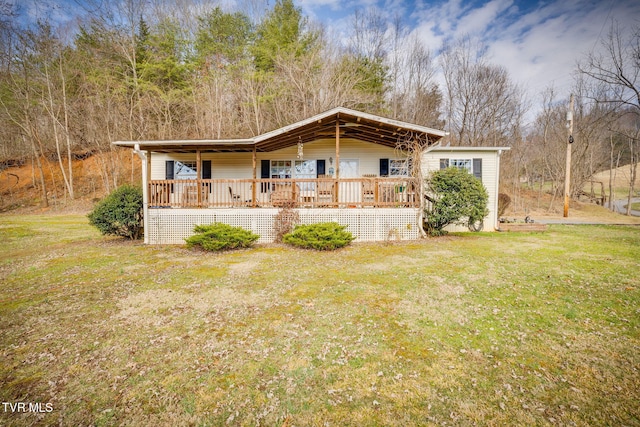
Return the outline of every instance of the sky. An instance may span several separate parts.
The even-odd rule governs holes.
[[[299,4],[307,15],[324,23],[338,32],[345,32],[351,24],[350,14],[357,8],[375,7],[392,16],[399,13],[412,33],[416,33],[436,57],[443,44],[467,36],[485,45],[491,63],[505,67],[514,82],[522,87],[535,111],[541,102],[541,92],[552,86],[560,98],[568,98],[570,93],[577,62],[588,53],[600,49],[600,39],[608,34],[612,20],[629,29],[640,26],[640,0],[622,0],[584,1],[580,0],[548,1],[524,1],[502,0],[481,1],[375,0],[299,0]]]
[[[514,82],[523,88],[534,110],[541,101],[540,94],[552,85],[560,98],[568,98],[577,61],[590,52],[600,48],[599,39],[607,34],[613,19],[624,28],[640,26],[640,0],[613,0],[591,1],[576,0],[552,1],[518,1],[508,0],[472,1],[450,0],[437,1],[425,0],[293,0],[312,21],[323,23],[331,34],[346,38],[352,26],[352,15],[356,9],[365,10],[372,7],[391,18],[399,16],[409,32],[416,35],[429,48],[436,59],[443,42],[452,41],[467,36],[487,46],[488,59],[491,63],[505,67]],[[62,22],[70,17],[84,0],[10,0],[22,5],[24,11],[32,16],[43,16],[52,21]],[[265,7],[272,6],[275,0],[219,0],[223,6],[232,7],[236,1],[257,3],[265,2]]]

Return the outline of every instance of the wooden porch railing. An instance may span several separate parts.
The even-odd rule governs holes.
[[[149,184],[149,208],[179,208],[266,207],[320,208],[363,207],[420,207],[417,180],[410,178],[363,177],[338,179],[329,178],[307,179],[224,179],[200,180],[152,180]]]

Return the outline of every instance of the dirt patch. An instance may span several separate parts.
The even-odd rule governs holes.
[[[229,265],[229,273],[234,276],[245,276],[250,274],[252,270],[253,270],[260,264],[259,260],[249,260],[242,262],[238,263]]]
[[[119,301],[117,305],[120,311],[114,316],[118,320],[140,325],[159,325],[169,322],[179,316],[186,315],[195,315],[201,318],[211,311],[229,310],[260,306],[268,304],[269,300],[262,295],[242,293],[227,286],[197,293],[191,293],[162,289],[149,290],[131,295]]]
[[[111,189],[113,185],[113,170],[109,174],[108,180],[104,172],[105,165],[116,165],[117,170],[116,175],[139,186],[140,180],[140,165],[137,156],[132,157],[130,152],[122,150],[99,154],[73,161],[74,200],[70,200],[66,191],[60,169],[55,161],[42,159],[47,190],[49,207],[41,207],[42,195],[39,178],[34,165],[29,162],[21,166],[13,167],[0,171],[0,212],[25,213],[48,213],[85,214],[92,210],[96,200],[100,199],[108,192],[105,186],[106,182]]]
[[[244,258],[249,257],[249,259],[243,259],[238,262],[232,262],[228,264],[228,270],[229,274],[233,277],[242,277],[247,276],[252,273],[255,269],[261,265],[262,261],[266,259],[269,255],[265,253],[261,252],[238,252],[239,257]]]

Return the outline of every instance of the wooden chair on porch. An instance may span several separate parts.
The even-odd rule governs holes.
[[[240,203],[241,195],[234,192],[231,186],[228,187],[230,199],[232,206],[236,206]]]
[[[196,207],[198,204],[198,198],[197,185],[189,183],[183,186],[182,203],[183,207]]]
[[[365,174],[363,176],[364,180],[362,182],[362,201],[364,206],[370,206],[375,204],[376,200],[375,187],[375,183],[374,179],[376,175]]]
[[[276,207],[293,207],[297,200],[299,191],[297,185],[293,185],[288,183],[276,183],[271,193],[271,204]]]
[[[328,180],[329,176],[323,175],[319,175],[318,178],[320,179],[317,184],[317,204],[320,206],[331,206],[335,201],[335,189],[333,181]]]

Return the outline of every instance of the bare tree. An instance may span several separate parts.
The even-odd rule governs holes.
[[[506,69],[489,63],[486,57],[486,48],[467,37],[453,44],[445,46],[440,57],[445,79],[447,119],[447,123],[454,143],[473,146],[499,146],[510,145],[511,137],[518,131],[525,109],[524,94],[520,87],[512,82]]]
[[[578,63],[578,71],[583,74],[606,85],[610,92],[606,100],[596,98],[595,101],[611,103],[619,107],[628,106],[640,115],[640,26],[633,28],[628,36],[625,32],[614,20],[606,37],[601,40],[602,51],[595,51],[588,53],[585,59]]]
[[[352,21],[353,29],[353,34],[350,43],[350,50],[355,54],[360,55],[369,60],[373,60],[386,57],[387,53],[386,46],[388,42],[388,34],[387,30],[388,24],[382,13],[373,7],[365,10],[357,9],[354,13]]]
[[[392,97],[396,113],[396,118],[406,121],[436,128],[442,127],[443,123],[440,118],[440,108],[442,101],[442,94],[434,80],[435,66],[432,54],[423,44],[419,38],[415,35],[404,40],[401,56],[398,62],[399,70],[395,75],[397,80]]]
[[[640,127],[640,26],[636,26],[628,30],[621,27],[616,21],[612,21],[610,28],[606,36],[601,39],[601,50],[595,50],[587,54],[584,60],[578,63],[578,73],[601,84],[606,90],[596,93],[592,98],[595,102],[613,105],[621,115],[630,115],[629,125],[622,130],[628,141],[630,172],[627,215],[630,213],[631,198],[634,192],[636,171],[637,171]]]

